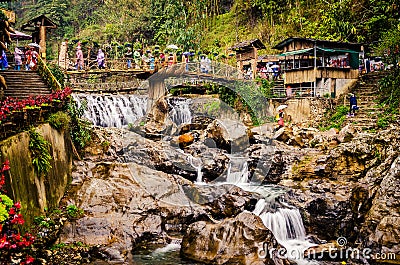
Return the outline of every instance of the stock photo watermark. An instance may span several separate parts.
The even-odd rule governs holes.
[[[355,248],[347,246],[347,239],[344,237],[339,237],[336,241],[336,245],[330,245],[326,247],[318,248],[314,248],[312,247],[306,250],[302,248],[284,249],[286,248],[272,248],[268,249],[268,243],[264,242],[259,245],[258,254],[259,258],[263,259],[269,257],[275,257],[288,259],[295,260],[300,260],[306,258],[319,260],[326,259],[337,260],[356,259],[379,260],[396,260],[396,254],[391,252],[386,253],[382,252],[378,253],[374,253],[372,249],[368,248]]]

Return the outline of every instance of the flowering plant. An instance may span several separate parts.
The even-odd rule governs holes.
[[[67,87],[64,89],[55,91],[49,95],[41,95],[34,97],[30,97],[26,99],[16,99],[11,97],[7,97],[4,101],[0,102],[0,122],[8,117],[6,116],[12,113],[12,112],[21,111],[28,107],[39,107],[45,104],[49,104],[53,102],[57,102],[64,101],[72,92],[71,88]]]
[[[17,227],[25,223],[23,216],[19,213],[21,208],[21,202],[14,202],[6,195],[6,191],[4,190],[5,180],[5,174],[10,168],[8,159],[6,160],[0,169],[1,178],[0,179],[0,264],[22,264],[20,265],[31,264],[34,262],[34,258],[26,254],[22,254],[26,249],[32,245],[35,239],[31,234],[27,233],[22,236]]]

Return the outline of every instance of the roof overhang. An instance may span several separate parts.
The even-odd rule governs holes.
[[[361,51],[361,47],[364,45],[360,43],[342,42],[340,41],[322,40],[307,38],[294,37],[290,37],[282,41],[273,47],[274,49],[283,50],[285,46],[286,47],[291,43],[295,41],[314,43],[316,46],[325,47],[336,49],[347,49],[357,51]]]
[[[265,49],[266,48],[264,44],[258,39],[252,39],[254,40],[249,40],[238,43],[231,47],[230,49],[236,51],[244,51],[249,50],[253,48],[261,49]]]
[[[53,28],[53,29],[57,28],[57,26],[54,22],[44,15],[41,15],[37,17],[30,20],[24,24],[22,25],[21,29],[23,30],[32,31],[36,31],[39,27],[43,26],[47,28]]]
[[[326,54],[331,55],[337,55],[349,53],[354,53],[358,54],[359,52],[357,51],[345,49],[332,49],[328,48],[316,47],[316,52],[318,57],[319,56]],[[306,48],[308,49],[297,50],[279,54],[279,56],[286,56],[299,55],[303,54],[304,55],[314,55],[314,48]]]

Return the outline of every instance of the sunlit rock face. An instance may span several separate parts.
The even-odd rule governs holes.
[[[191,223],[202,220],[219,219],[234,216],[245,210],[252,210],[257,200],[253,195],[233,185],[225,184],[212,186],[196,185],[191,181],[179,175],[160,171],[161,165],[168,162],[172,173],[173,169],[190,172],[195,172],[188,161],[184,158],[184,154],[168,144],[148,140],[135,133],[118,129],[103,129],[98,130],[93,138],[93,144],[87,148],[84,160],[75,162],[71,188],[63,203],[67,204],[74,203],[85,211],[85,216],[67,224],[61,236],[63,242],[79,241],[91,245],[104,245],[103,252],[111,259],[124,260],[132,249],[139,244],[146,241],[165,243],[169,241],[169,233],[181,232]],[[109,147],[105,148],[103,143],[107,138],[109,142]]]
[[[400,140],[396,129],[381,131],[375,134],[360,133],[353,135],[351,128],[347,128],[342,137],[341,144],[325,152],[309,153],[303,156],[302,161],[293,164],[291,173],[279,183],[292,188],[290,202],[300,208],[304,217],[304,223],[308,232],[328,241],[335,240],[339,237],[346,237],[349,246],[360,246],[371,249],[372,253],[396,253],[399,260],[399,242],[400,228],[399,224],[400,212],[399,202],[400,194],[400,163],[399,156]]]
[[[261,218],[250,212],[243,212],[233,218],[228,218],[219,223],[213,223],[202,221],[191,224],[188,228],[182,240],[181,254],[185,257],[210,264],[290,264],[285,260],[281,260],[276,257],[273,250],[268,253],[268,250],[275,249],[275,251],[282,248],[277,242],[271,231],[266,228],[261,219]]]

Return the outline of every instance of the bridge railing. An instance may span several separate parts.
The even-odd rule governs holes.
[[[128,68],[128,59],[124,58],[114,59],[105,58],[105,69],[112,70],[127,70]],[[96,59],[85,59],[84,62],[83,69],[77,69],[77,67],[76,62],[75,64],[70,66],[70,70],[72,68],[71,67],[76,70],[98,70],[98,63]],[[131,59],[131,65],[130,69],[146,70],[150,70],[150,65],[147,63],[135,64],[135,60]]]
[[[63,89],[61,85],[58,80],[54,77],[53,73],[52,73],[43,59],[39,56],[38,57],[38,66],[37,70],[39,74],[45,81],[51,89],[52,90],[54,91],[61,90]]]
[[[182,75],[206,75],[211,76],[215,78],[225,78],[231,80],[240,80],[244,79],[243,73],[237,70],[238,69],[229,65],[217,62],[211,61],[210,63],[206,64],[199,62],[179,63],[168,66],[158,71],[160,72],[165,71],[166,74],[179,76]]]

